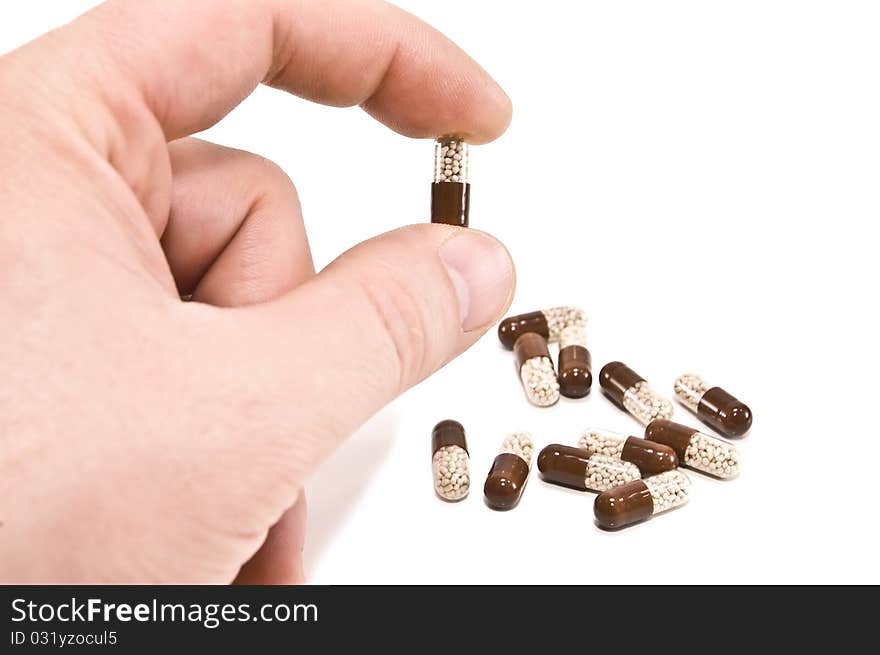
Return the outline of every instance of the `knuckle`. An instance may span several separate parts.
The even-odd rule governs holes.
[[[255,154],[248,153],[248,177],[257,182],[253,187],[256,191],[255,203],[274,199],[295,207],[299,207],[299,197],[294,182],[281,166],[271,160]]]
[[[255,154],[253,160],[258,173],[277,182],[283,182],[289,184],[293,184],[289,177],[279,165],[270,159]]]
[[[294,187],[292,180],[280,165],[270,159],[254,154],[251,159],[255,174],[270,181],[275,185],[280,185]]]

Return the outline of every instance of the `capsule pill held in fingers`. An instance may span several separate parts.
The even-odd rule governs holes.
[[[584,325],[571,325],[561,331],[559,341],[558,370],[558,378],[561,395],[570,398],[581,398],[589,394],[592,385],[591,362],[591,356],[586,347],[586,330]]]
[[[611,431],[591,429],[583,433],[579,440],[579,447],[587,449],[595,453],[617,458],[637,466],[642,475],[646,477],[677,468],[679,464],[679,459],[674,449],[670,446],[633,436],[629,436]]]
[[[544,448],[538,456],[537,463],[541,478],[547,482],[583,491],[592,491],[601,492],[640,478],[640,471],[634,464],[606,455],[596,454],[586,449],[557,444],[551,444]]]
[[[600,385],[605,393],[613,402],[636,418],[642,425],[646,425],[653,420],[659,418],[669,419],[674,411],[672,403],[655,392],[644,379],[623,363],[619,362],[612,362],[605,365],[600,372],[599,377]]]
[[[680,403],[721,434],[728,437],[740,437],[750,429],[752,422],[752,414],[750,408],[719,386],[709,387],[700,376],[693,374],[683,374],[675,381],[674,388],[675,397]]]
[[[468,227],[469,221],[470,188],[469,177],[469,151],[468,144],[458,137],[448,136],[436,139],[434,149],[434,174],[431,195],[431,222]]]
[[[542,407],[546,407],[554,404],[559,400],[560,388],[545,338],[535,333],[526,333],[518,338],[514,346],[517,368],[527,398],[532,404]]]
[[[548,343],[559,342],[562,331],[569,327],[585,327],[586,321],[584,312],[577,307],[564,306],[508,317],[502,320],[498,327],[498,337],[503,346],[509,350],[513,348],[516,341],[522,334],[531,332],[543,336]]]
[[[658,419],[650,423],[645,430],[645,437],[652,441],[667,445],[674,449],[682,465],[727,480],[737,475],[740,470],[740,456],[737,448],[732,444],[723,440],[703,433],[691,427],[663,419]]]
[[[654,515],[687,503],[690,492],[690,482],[686,475],[676,469],[625,484],[606,491],[597,496],[594,505],[594,515],[599,526],[606,529],[616,529],[642,521]]]
[[[459,501],[468,495],[470,482],[469,471],[469,458],[463,425],[453,420],[446,420],[439,422],[432,430],[432,461],[434,488],[438,496],[448,501]]]
[[[505,438],[500,453],[494,460],[484,485],[484,500],[489,507],[496,510],[508,510],[513,508],[518,504],[528,478],[533,451],[533,442],[527,433],[514,433]]]

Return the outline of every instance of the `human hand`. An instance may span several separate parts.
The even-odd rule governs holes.
[[[510,101],[486,73],[443,36],[399,9],[375,1],[267,0],[115,0],[100,6],[73,23],[0,58],[0,326],[0,580],[7,582],[299,582],[305,513],[301,488],[317,464],[378,409],[473,344],[506,311],[513,293],[514,271],[504,247],[483,233],[427,223],[403,228],[359,244],[315,276],[295,189],[278,167],[256,156],[185,137],[216,122],[262,81],[320,103],[360,106],[400,134],[425,138],[454,132],[477,144],[501,135],[510,120]]]

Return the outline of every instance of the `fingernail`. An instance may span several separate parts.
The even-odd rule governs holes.
[[[468,331],[487,326],[500,318],[509,301],[514,281],[514,268],[507,250],[493,238],[474,230],[464,230],[444,243],[439,250],[439,255],[445,266],[456,292],[462,329]]]

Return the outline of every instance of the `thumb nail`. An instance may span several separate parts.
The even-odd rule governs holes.
[[[499,319],[509,302],[514,282],[514,268],[508,252],[498,241],[487,235],[473,230],[464,230],[443,244],[438,252],[455,289],[458,301],[462,330],[469,331],[489,325]]]

